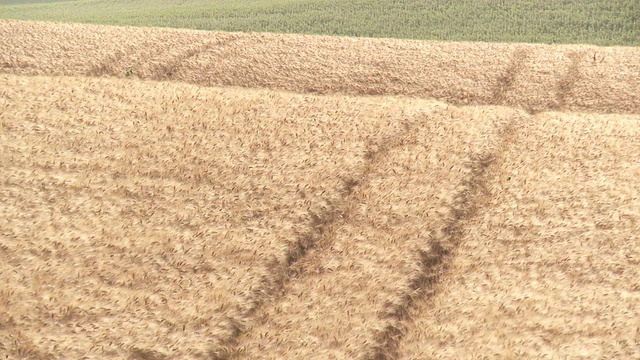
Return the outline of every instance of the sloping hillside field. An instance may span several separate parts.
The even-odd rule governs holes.
[[[231,33],[0,21],[0,72],[0,357],[12,359],[219,359],[640,358],[640,51],[636,48],[430,42]]]
[[[605,113],[640,113],[640,47],[601,47],[581,45],[553,46],[549,45],[419,41],[252,33],[230,33],[148,28],[141,28],[11,21],[3,20],[0,25],[0,71],[29,75],[73,75],[136,77],[143,79],[177,81],[209,86],[260,87],[306,93],[340,93],[354,95],[401,95],[436,99],[459,105],[508,105],[534,112],[550,110],[593,111]]]

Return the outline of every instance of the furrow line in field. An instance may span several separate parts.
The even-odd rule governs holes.
[[[327,234],[342,215],[340,203],[330,205],[325,212],[317,213],[310,213],[311,221],[308,225],[308,231],[301,234],[291,242],[285,253],[284,260],[275,259],[263,265],[265,271],[260,277],[257,285],[246,299],[245,310],[240,318],[251,319],[255,317],[261,307],[270,299],[285,291],[287,282],[296,275],[300,266],[311,250],[322,247],[322,242],[327,238]],[[234,319],[229,319],[233,321],[233,330],[228,337],[219,340],[217,345],[209,351],[209,356],[215,360],[222,360],[230,358],[235,352],[240,336],[248,330],[250,326],[249,321],[238,321]],[[345,192],[349,192],[349,184],[345,183]]]
[[[409,114],[389,117],[389,124],[381,124],[378,128],[378,133],[369,135],[359,154],[349,155],[363,158],[359,166],[352,168],[354,173],[339,175],[338,195],[324,204],[317,204],[306,214],[308,221],[304,229],[296,234],[292,241],[287,241],[283,254],[265,262],[262,266],[263,270],[258,282],[247,298],[240,318],[245,320],[233,322],[233,330],[224,338],[217,339],[217,345],[211,348],[208,354],[212,359],[227,359],[237,355],[240,340],[244,334],[250,331],[252,319],[261,317],[260,310],[277,299],[287,294],[290,282],[303,275],[312,254],[321,253],[332,245],[336,230],[345,220],[350,218],[356,206],[352,201],[353,195],[375,167],[376,160],[383,154],[402,142],[406,134],[410,131],[415,112],[422,113],[436,110],[441,106],[430,102],[419,101],[417,106],[410,106],[402,111],[408,110]],[[361,112],[356,112],[353,119],[342,119],[347,122],[355,122]],[[363,123],[373,120],[366,119]]]
[[[522,72],[523,64],[527,61],[529,56],[528,51],[524,48],[519,48],[514,51],[509,65],[503,73],[497,77],[495,86],[492,92],[493,93],[491,102],[497,105],[501,105],[505,104],[508,92],[514,87],[517,76]]]
[[[636,181],[640,173],[640,165],[634,156],[640,149],[640,128],[637,116],[608,116],[548,112],[533,116],[518,125],[518,133],[492,165],[488,202],[464,227],[463,236],[447,276],[442,278],[434,295],[416,302],[399,349],[399,359],[501,358],[506,359],[537,358],[640,358],[638,318],[640,293],[639,243],[638,239],[639,187]]]
[[[184,49],[178,54],[165,61],[154,66],[149,71],[148,78],[154,80],[178,80],[176,78],[181,69],[181,65],[200,54],[207,52],[214,47],[224,47],[235,40],[235,36],[232,35],[227,37],[221,36],[216,36],[193,47]],[[206,40],[202,37],[197,40]]]
[[[557,108],[561,110],[565,108],[567,98],[571,96],[574,86],[580,79],[580,70],[579,66],[581,58],[585,56],[585,52],[572,52],[568,54],[570,62],[565,72],[558,80],[556,84],[556,98]]]
[[[191,85],[89,78],[2,76],[2,89],[8,89],[0,118],[1,161],[7,164],[0,193],[13,201],[2,206],[5,233],[0,245],[10,256],[2,268],[13,276],[2,280],[3,286],[15,290],[15,296],[0,296],[8,311],[0,311],[0,317],[13,325],[0,331],[0,343],[21,329],[28,329],[6,350],[9,355],[24,354],[23,345],[50,357],[139,357],[149,353],[158,358],[224,358],[226,348],[249,328],[255,309],[268,302],[289,281],[292,268],[322,239],[322,234],[340,213],[343,199],[352,191],[365,168],[370,151],[366,144],[376,144],[402,132],[407,109],[428,109],[442,105],[427,101],[307,96],[265,91],[202,88]],[[47,308],[38,307],[43,284],[51,284]],[[58,327],[60,320],[67,324],[67,331]],[[112,332],[114,322],[121,331]]]
[[[254,291],[254,305],[245,317],[255,319],[259,321],[266,315],[264,310],[290,294],[292,288],[290,282],[296,282],[308,275],[310,268],[316,268],[318,256],[332,246],[338,236],[337,232],[344,224],[349,222],[358,205],[358,193],[367,183],[373,171],[384,155],[393,149],[404,144],[407,135],[415,125],[406,120],[401,126],[404,132],[382,141],[371,141],[366,147],[364,158],[366,162],[359,173],[349,179],[344,179],[344,187],[342,191],[341,201],[331,205],[327,211],[317,214],[311,214],[313,220],[308,232],[302,234],[291,246],[284,262],[274,262],[266,266],[270,271],[264,276],[260,287]],[[242,357],[245,351],[241,346],[241,337],[245,331],[250,333],[251,327],[243,326],[219,349],[211,353],[216,360]]]
[[[386,323],[382,330],[375,334],[376,344],[369,358],[378,360],[395,359],[399,356],[398,350],[406,331],[406,324],[411,321],[412,309],[415,305],[416,300],[423,301],[437,294],[437,286],[442,276],[446,276],[447,272],[466,231],[467,222],[478,214],[490,196],[488,189],[488,182],[506,147],[512,142],[515,135],[515,122],[511,121],[502,128],[498,133],[497,141],[489,141],[483,150],[471,156],[469,166],[470,171],[467,178],[462,181],[461,188],[450,205],[449,218],[445,223],[441,232],[430,240],[430,247],[428,251],[416,247],[419,271],[409,279],[406,293],[399,296],[400,300],[388,307],[380,315],[380,319]]]
[[[421,41],[255,33],[233,33],[151,28],[132,28],[79,24],[59,24],[2,20],[0,24],[0,36],[5,40],[0,46],[0,68],[4,72],[33,75],[98,75],[184,82],[208,86],[230,86],[267,88],[301,93],[365,95],[400,95],[438,100],[457,105],[506,105],[523,109],[531,113],[561,109],[584,112],[625,113],[638,113],[640,102],[638,96],[640,67],[637,48],[577,45],[506,44],[492,43]],[[219,48],[205,46],[220,41]]]
[[[122,42],[117,49],[110,53],[101,54],[95,57],[99,62],[93,65],[84,75],[97,77],[106,76],[130,76],[131,69],[130,65],[140,52],[148,49],[157,48],[157,43],[156,38],[147,33],[146,36],[133,36],[125,42]],[[67,75],[76,75],[72,69],[63,69]],[[96,42],[95,46],[101,45]]]
[[[460,201],[465,204],[471,201],[473,188],[465,179],[479,177],[474,171],[474,164],[486,165],[489,160],[476,161],[473,150],[495,141],[499,125],[505,123],[505,119],[498,117],[483,121],[484,112],[474,108],[452,108],[430,114],[407,126],[403,136],[391,139],[378,149],[371,146],[361,177],[353,182],[353,190],[345,200],[339,218],[326,226],[319,246],[311,250],[291,268],[291,277],[276,299],[265,303],[254,317],[254,325],[239,337],[230,358],[378,358],[397,347],[385,337],[395,335],[393,328],[401,329],[402,312],[411,306],[412,298],[420,295],[427,267],[439,264],[437,248],[447,246],[438,236],[450,237],[459,230],[452,223],[464,217],[466,212],[454,211]],[[431,138],[440,138],[436,144]]]

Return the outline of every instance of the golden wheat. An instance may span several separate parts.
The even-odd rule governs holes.
[[[602,47],[578,45],[556,46],[549,45],[422,41],[249,33],[230,33],[150,28],[115,27],[96,25],[64,24],[0,20],[0,64],[4,71],[19,74],[136,76],[144,79],[171,80],[211,86],[262,87],[300,92],[382,95],[406,95],[424,98],[433,98],[456,104],[494,104],[515,106],[533,112],[552,110],[594,111],[612,113],[640,113],[640,48],[624,47]]]
[[[640,118],[636,116],[612,116],[544,113],[521,123],[517,136],[506,150],[491,177],[490,201],[484,211],[465,225],[467,230],[446,280],[437,286],[436,294],[432,299],[421,301],[402,347],[403,359],[434,358],[473,358],[476,354],[507,359],[538,358],[638,358],[640,354],[638,315],[640,311],[640,248],[638,244],[640,229],[640,189],[637,180],[640,176]]]
[[[437,262],[443,247],[451,247],[451,225],[465,205],[457,202],[458,195],[472,190],[466,180],[472,176],[479,157],[490,156],[500,142],[501,134],[519,114],[512,110],[467,108],[461,109],[453,108],[432,113],[416,122],[403,137],[390,142],[373,154],[372,164],[354,191],[343,215],[325,234],[322,250],[310,254],[295,278],[291,280],[284,296],[264,309],[258,317],[261,321],[238,344],[239,358],[287,358],[323,359],[332,358],[385,358],[392,350],[386,347],[402,328],[402,318],[411,301],[411,297],[418,294],[428,260]]]
[[[12,358],[120,358],[124,359],[325,358],[632,358],[640,357],[638,242],[640,207],[637,180],[640,176],[640,69],[638,48],[431,42],[267,34],[248,34],[7,21],[0,21],[0,282],[0,356]],[[549,112],[526,114],[553,109],[632,114],[624,115]],[[436,98],[457,104],[499,104],[513,106],[455,106],[424,98]]]
[[[408,100],[385,100],[293,95],[267,91],[205,89],[193,86],[92,79],[1,76],[3,95],[0,111],[2,122],[2,208],[0,245],[3,250],[0,341],[12,356],[121,357],[149,350],[172,357],[197,357],[222,351],[228,339],[241,330],[256,305],[272,292],[301,246],[308,246],[317,235],[315,227],[333,215],[348,184],[364,170],[364,158],[369,149],[404,130],[401,124],[434,104],[422,101],[422,108]]]

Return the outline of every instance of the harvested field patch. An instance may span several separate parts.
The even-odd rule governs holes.
[[[458,105],[505,105],[524,109],[531,112],[558,110],[610,113],[640,113],[640,48],[575,45],[557,46],[548,45],[421,41],[252,33],[229,33],[150,28],[115,27],[94,25],[44,23],[1,20],[0,25],[0,63],[4,72],[35,75],[103,75],[177,81],[209,86],[260,87],[304,93],[337,93],[355,95],[404,95],[423,98],[432,98]]]

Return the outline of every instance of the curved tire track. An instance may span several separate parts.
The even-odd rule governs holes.
[[[166,61],[154,66],[150,71],[150,79],[162,81],[171,80],[176,80],[177,74],[181,69],[182,65],[186,62],[200,54],[204,53],[215,47],[224,47],[235,40],[235,36],[232,35],[226,38],[220,37],[209,40],[192,48],[187,49],[179,54]]]
[[[571,98],[571,110],[587,112],[622,113],[638,113],[640,107],[636,93],[638,68],[636,60],[640,54],[637,48],[605,48],[585,45],[498,44],[462,42],[439,42],[249,33],[216,33],[160,28],[127,28],[92,25],[38,23],[2,20],[0,24],[0,35],[6,40],[0,46],[0,63],[4,72],[34,75],[107,75],[123,77],[128,73],[144,79],[169,80],[211,86],[263,87],[296,92],[333,93],[357,95],[402,95],[423,98],[433,98],[460,105],[509,105],[535,112],[562,109]],[[193,46],[230,38],[234,40],[220,51]],[[566,66],[567,58],[555,54],[585,54],[582,63],[577,55],[565,74],[557,81],[557,72]],[[580,81],[578,67],[593,58],[592,66],[584,66],[582,73],[590,78],[588,82]],[[595,53],[606,53],[605,57],[598,58]]]

